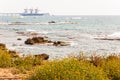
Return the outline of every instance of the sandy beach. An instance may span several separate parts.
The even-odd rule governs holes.
[[[16,69],[12,68],[0,68],[0,80],[22,80],[23,77],[28,76],[27,74],[17,74],[15,73]]]

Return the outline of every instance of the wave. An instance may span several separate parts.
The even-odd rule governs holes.
[[[48,31],[39,31],[32,29],[27,29],[26,32],[31,33],[44,34],[45,35],[49,33]]]
[[[82,19],[82,17],[72,17],[72,19]]]
[[[36,30],[30,29],[25,30],[28,32],[36,32]]]
[[[70,46],[74,46],[78,44],[77,43],[73,41],[69,41],[70,45]]]
[[[94,39],[101,40],[120,40],[120,32],[116,32],[114,33],[109,35],[105,35],[100,37],[94,37]]]
[[[107,37],[118,38],[120,38],[120,32],[116,32],[110,35],[107,35]]]
[[[0,25],[6,25],[10,24],[10,22],[0,22]]]
[[[48,34],[50,32],[46,31],[40,31],[37,33],[42,34]]]
[[[57,22],[53,23],[45,22],[0,22],[0,25],[49,25],[53,24],[51,25],[56,24],[77,24],[77,22]]]

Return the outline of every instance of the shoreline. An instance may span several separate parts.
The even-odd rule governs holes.
[[[97,53],[101,55],[105,55],[103,54],[106,53],[106,55],[114,53],[116,53],[116,54],[120,52],[118,51],[119,52],[115,52],[107,51],[109,52],[105,52],[103,51],[107,49],[98,49],[98,51],[102,51],[100,53],[96,51],[96,52],[91,50],[90,52],[86,51],[86,49],[84,50],[80,50],[77,48],[75,48],[79,45],[77,44],[76,43],[71,41],[70,44],[72,44],[69,46],[64,46],[66,47],[62,46],[64,47],[57,46],[59,47],[49,45],[47,44],[42,44],[38,45],[40,44],[31,45],[27,45],[23,42],[25,42],[27,38],[31,38],[34,36],[30,36],[30,34],[21,35],[21,31],[20,33],[19,31],[20,34],[19,34],[16,32],[11,32],[8,30],[1,30],[0,28],[0,36],[1,38],[0,43],[2,43],[6,44],[7,48],[11,50],[14,50],[18,52],[22,55],[25,54],[25,55],[32,54],[40,54],[45,53],[49,55],[50,55],[50,59],[58,58],[62,58],[66,57],[70,55],[78,55],[79,52],[84,52],[88,54],[88,55],[92,53]],[[114,43],[114,41],[108,41],[108,43]],[[97,40],[95,41],[99,42],[103,42],[100,40],[101,41]],[[74,49],[73,48],[75,49],[72,51],[68,50],[70,49]],[[16,40],[20,38],[22,40]],[[82,43],[80,44],[85,44],[83,43]],[[93,44],[91,43],[90,43],[91,45]],[[40,33],[39,35],[41,36]],[[45,36],[44,34],[43,36]],[[73,45],[72,47],[71,45]],[[104,42],[105,44],[105,41]],[[101,48],[101,45],[100,46]]]

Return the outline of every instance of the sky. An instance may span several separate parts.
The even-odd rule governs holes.
[[[120,0],[0,0],[0,13],[12,13],[23,12],[25,8],[33,8],[33,9],[37,8],[41,11],[43,12],[47,12],[51,14],[52,15],[120,15]]]

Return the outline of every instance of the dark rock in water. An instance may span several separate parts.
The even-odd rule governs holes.
[[[26,33],[22,32],[15,32],[18,34],[24,35]]]
[[[43,60],[48,60],[49,56],[49,55],[42,53],[44,54],[38,54],[34,56],[37,57],[38,57],[42,59]]]
[[[0,43],[0,49],[5,50],[6,50],[6,45],[2,43]]]
[[[17,38],[17,40],[23,40],[21,38]]]
[[[25,44],[33,45],[34,43],[34,41],[33,40],[29,38],[29,40],[28,38],[25,42]]]
[[[32,40],[36,43],[40,43],[44,42],[44,38],[42,37],[33,37]]]
[[[32,45],[37,44],[41,44],[48,43],[48,39],[47,41],[44,37],[33,37],[31,40],[30,38],[25,41],[25,44],[29,44]]]
[[[48,43],[53,43],[53,41],[49,40]]]
[[[53,41],[45,39],[45,37],[35,37],[31,38],[28,38],[25,42],[25,44],[31,45],[38,44],[43,44],[47,43],[51,44],[51,42],[53,46],[66,46],[71,45],[67,42],[59,41]]]
[[[100,40],[120,40],[120,38],[115,38],[103,37],[98,37],[93,39]]]
[[[69,44],[65,42],[61,41],[56,41],[52,44],[55,46],[68,46]]]
[[[22,22],[13,22],[8,25],[26,25],[26,23]]]
[[[49,21],[51,22],[47,22],[50,23],[57,23],[54,21]]]

